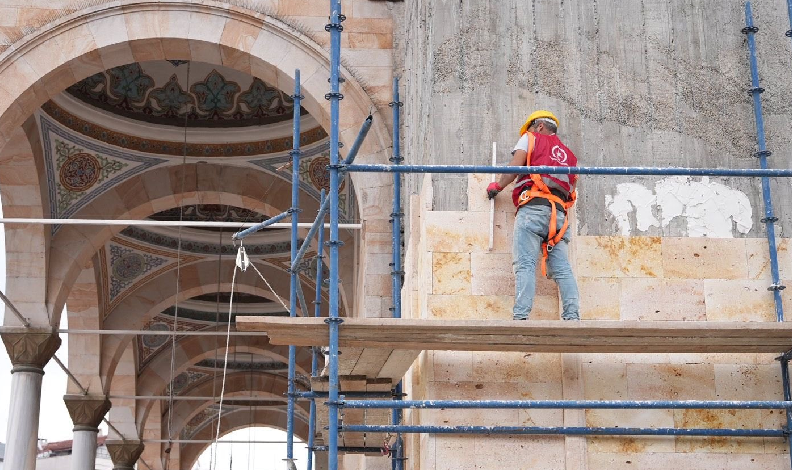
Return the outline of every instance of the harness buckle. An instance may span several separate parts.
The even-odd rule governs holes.
[[[548,243],[546,249],[548,253],[552,252],[555,246]]]

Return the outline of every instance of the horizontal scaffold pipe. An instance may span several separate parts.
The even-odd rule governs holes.
[[[121,226],[140,226],[173,227],[214,228],[231,228],[236,229],[252,227],[260,224],[256,222],[223,222],[201,221],[170,221],[115,219],[60,219],[38,218],[0,218],[0,223],[5,224],[69,225],[98,225]],[[340,223],[339,229],[358,230],[362,228],[362,224],[356,223]],[[291,227],[291,223],[273,223],[264,228],[271,229],[286,229]],[[310,228],[313,223],[299,223],[298,228]],[[326,223],[324,227],[329,228],[330,224]]]
[[[390,391],[360,391],[358,392],[341,392],[340,397],[364,398],[377,398],[392,397],[393,393]],[[329,394],[328,392],[296,392],[295,395],[298,399],[319,399],[328,398]]]
[[[91,329],[87,330],[75,329],[53,329],[52,332],[60,334],[89,335],[95,334],[98,335],[134,335],[157,336],[220,336],[224,337],[229,333],[225,331],[185,331],[181,330],[177,331],[139,330],[99,330]],[[255,331],[231,331],[230,336],[267,336],[267,332]],[[23,333],[27,330],[20,327],[0,327],[0,333]]]
[[[246,229],[238,232],[232,235],[232,240],[240,240],[282,220],[289,216],[291,213],[290,211],[286,211],[279,214],[260,223]]]
[[[214,397],[208,396],[160,396],[128,395],[110,395],[106,398],[113,400],[134,400],[181,401],[204,401],[219,400],[219,395]],[[224,401],[264,402],[281,402],[285,403],[285,398],[275,397],[238,396],[236,397],[224,397]]]
[[[616,400],[612,401],[594,400],[486,400],[479,401],[471,400],[410,400],[402,401],[380,400],[346,400],[338,405],[344,408],[363,409],[792,409],[792,401],[701,401],[697,400],[681,401],[656,400],[636,401]]]
[[[380,454],[384,448],[380,447],[361,447],[339,446],[338,449],[339,452],[356,453],[375,453]],[[328,452],[328,446],[314,446],[313,449],[316,452]]]
[[[768,437],[787,437],[787,432],[780,429],[702,429],[668,428],[633,428],[611,427],[535,427],[503,426],[442,426],[420,425],[347,425],[340,427],[339,432],[391,433],[452,434],[478,434],[535,435],[606,435],[615,436],[636,435],[659,436],[691,436]]]
[[[528,167],[516,166],[504,166],[500,167],[468,165],[392,165],[356,164],[343,166],[344,170],[351,172],[417,173],[467,173],[524,174],[528,173],[549,174],[621,175],[695,176],[750,177],[792,177],[792,169],[731,169],[709,168],[690,168],[672,167],[664,168],[642,167],[578,167],[532,166]]]

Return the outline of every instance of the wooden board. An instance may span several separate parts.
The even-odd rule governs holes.
[[[674,321],[664,322],[612,321],[498,321],[345,318],[339,329],[339,342],[341,347],[401,350],[446,350],[590,353],[779,353],[792,349],[792,324],[769,322],[722,322]],[[320,318],[237,317],[237,328],[241,331],[265,331],[273,345],[328,346],[328,325]]]

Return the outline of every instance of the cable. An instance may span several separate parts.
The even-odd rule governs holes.
[[[177,254],[176,279],[176,293],[174,315],[174,322],[171,346],[169,403],[167,427],[169,442],[173,437],[172,430],[175,363],[176,337],[176,331],[178,330],[180,283],[181,257],[182,241],[182,228],[180,225],[178,229]],[[183,155],[181,166],[182,171],[181,192],[181,197],[179,207],[179,223],[183,222],[184,210],[184,199],[186,180],[186,167],[189,109],[188,105],[184,120]],[[191,61],[187,61],[187,71],[186,86],[188,89],[191,76]],[[166,470],[168,470],[170,458],[166,462]]]
[[[289,307],[285,304],[283,300],[275,291],[266,279],[256,267],[254,263],[250,262],[250,266],[252,266],[255,271],[275,296],[281,304],[285,310],[290,311]]]
[[[216,450],[219,437],[225,389],[227,372],[228,356],[228,352],[230,341],[231,321],[230,321],[233,310],[233,298],[234,294],[236,277],[239,267],[235,266],[233,273],[229,303],[229,319],[227,326],[226,347],[224,353],[224,362],[222,378],[222,383],[220,395],[218,414],[217,413],[218,418],[214,442],[214,457],[210,466],[210,470],[216,469],[216,464],[217,454]]]

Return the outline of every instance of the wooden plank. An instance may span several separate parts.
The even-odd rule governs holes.
[[[455,350],[488,351],[634,353],[778,353],[792,348],[792,324],[769,322],[657,322],[583,321],[577,322],[555,321],[523,321],[418,320],[374,318],[345,319],[338,332],[341,347],[372,348],[399,350]],[[328,327],[320,318],[238,317],[237,326],[240,331],[266,331],[272,344],[282,345],[291,344],[299,346],[327,345]]]

